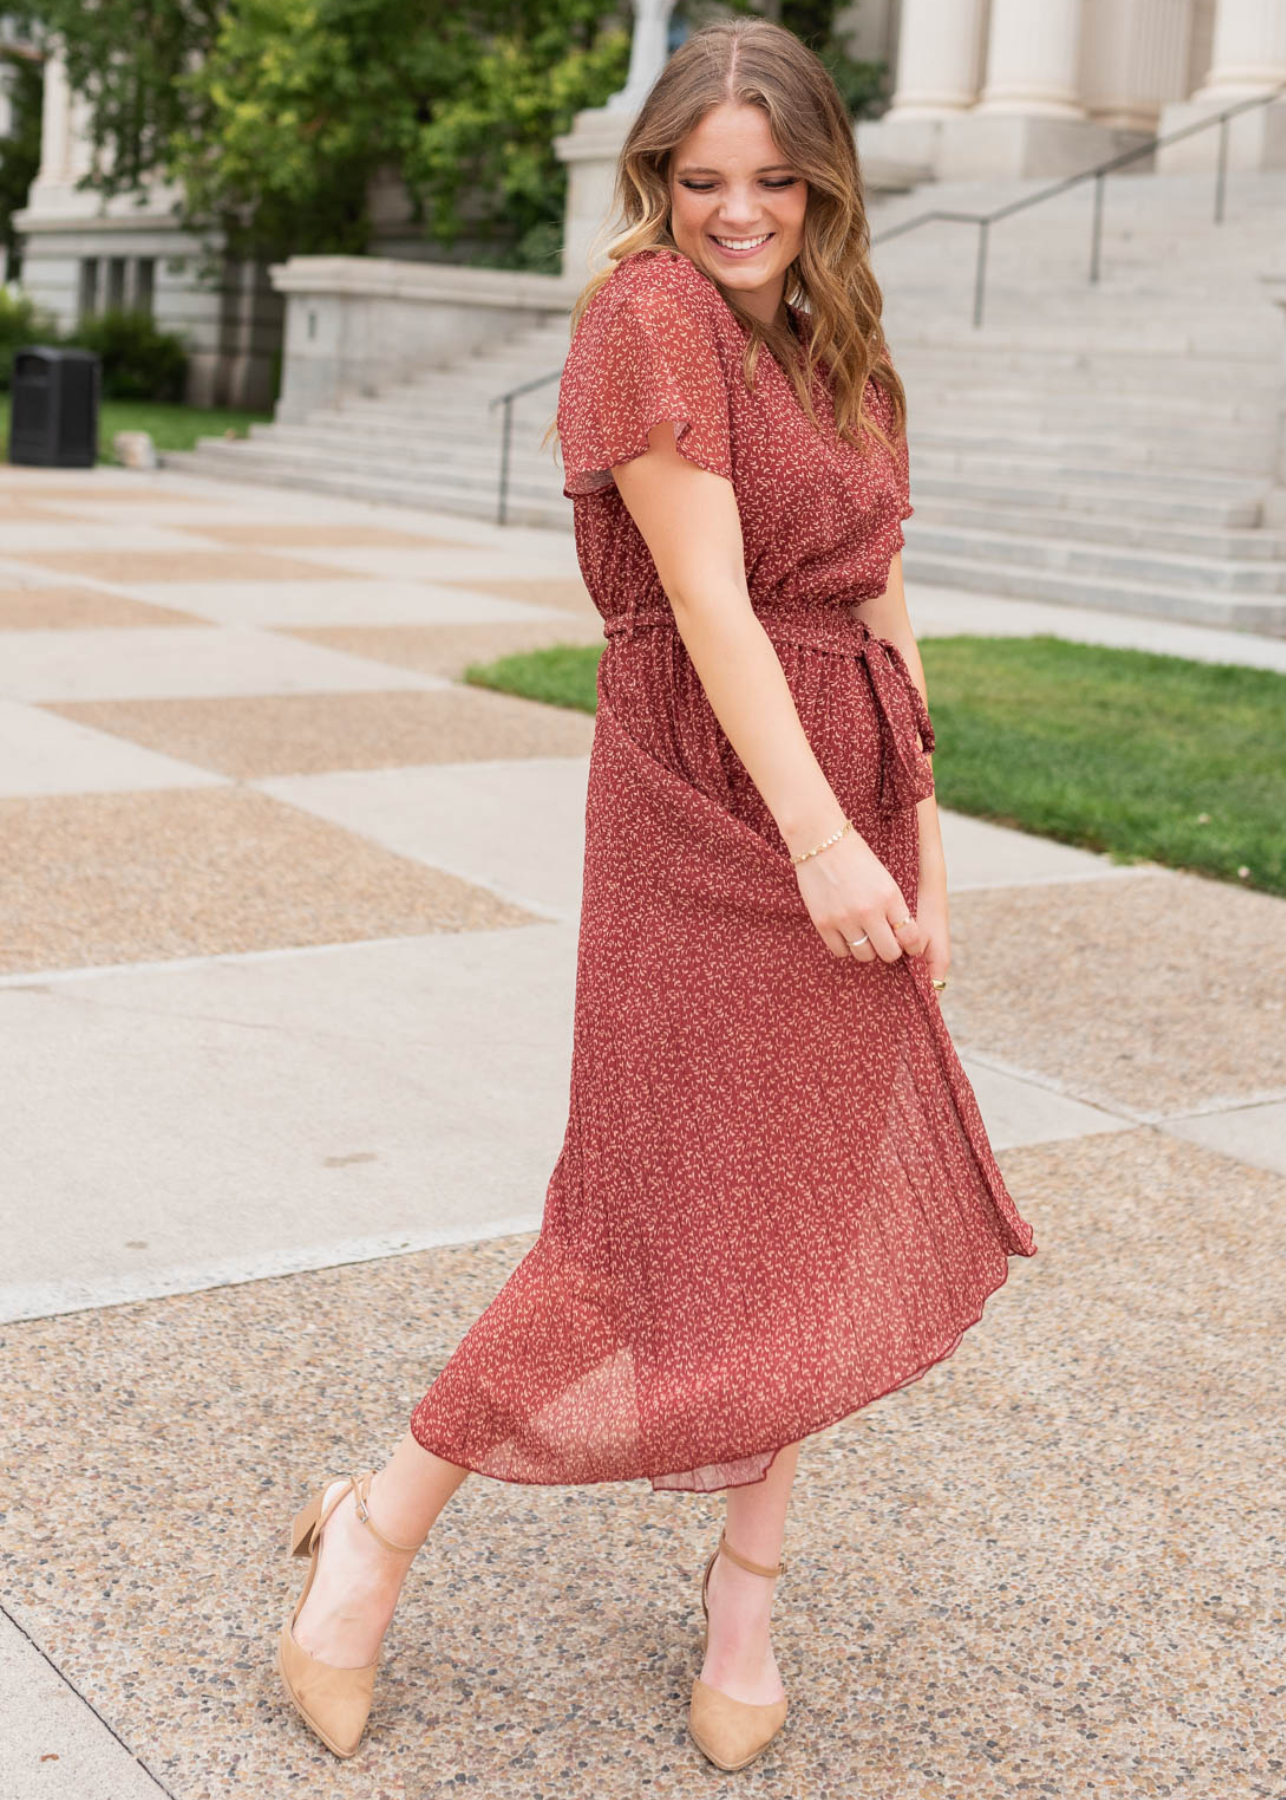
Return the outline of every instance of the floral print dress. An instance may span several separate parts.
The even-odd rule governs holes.
[[[657,1489],[713,1490],[763,1480],[776,1451],[915,1379],[953,1352],[1016,1256],[1035,1255],[1034,1238],[1009,1195],[921,957],[865,963],[831,956],[806,911],[782,835],[717,721],[681,639],[649,552],[616,487],[610,467],[646,451],[650,426],[672,420],[679,452],[733,484],[741,520],[750,600],[778,653],[804,728],[837,798],[916,909],[919,799],[933,793],[931,720],[897,646],[871,633],[853,607],[883,593],[910,508],[906,447],[848,446],[809,421],[776,357],[762,349],[752,394],[741,377],[746,330],[709,277],[677,252],[649,249],[621,262],[579,319],[562,377],[557,417],[580,566],[606,632],[590,761],[569,1107],[563,1144],[547,1186],[540,1234],[412,1411],[416,1441],[449,1461],[507,1481],[563,1485],[646,1478]],[[823,364],[813,394],[820,422],[833,418]],[[872,381],[867,402],[887,427],[888,399]]]

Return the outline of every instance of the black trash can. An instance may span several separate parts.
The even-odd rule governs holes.
[[[98,422],[102,359],[95,353],[84,349],[28,346],[15,350],[12,367],[9,460],[11,464],[68,467],[93,467],[97,461]]]

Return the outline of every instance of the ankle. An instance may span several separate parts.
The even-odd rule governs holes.
[[[370,1524],[378,1529],[366,1533],[386,1556],[406,1561],[413,1557],[428,1535],[422,1518],[399,1502],[397,1494],[388,1492],[387,1466],[373,1473],[366,1489],[366,1507]],[[377,1532],[402,1548],[395,1550],[381,1542]]]
[[[711,1571],[707,1598],[712,1607],[716,1597],[741,1621],[761,1621],[766,1626],[771,1613],[776,1590],[776,1578],[767,1578],[742,1570],[720,1555]]]

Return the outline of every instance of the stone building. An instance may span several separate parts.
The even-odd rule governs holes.
[[[852,0],[837,20],[852,55],[890,63],[891,106],[882,118],[859,125],[858,141],[870,185],[901,185],[938,178],[1043,176],[1068,173],[1286,79],[1286,0]],[[174,192],[158,182],[141,202],[126,195],[106,201],[75,184],[91,164],[84,102],[70,92],[61,60],[53,56],[46,67],[41,170],[17,222],[25,237],[23,285],[65,325],[108,305],[143,306],[165,327],[187,333],[192,349],[189,398],[196,404],[267,405],[282,328],[283,297],[266,268],[222,260],[212,282],[198,279],[201,244],[176,223]],[[570,176],[563,265],[567,275],[580,269],[606,209],[615,162],[625,125],[673,44],[672,0],[634,0],[635,38],[628,84],[602,108],[584,112],[556,146]],[[1230,150],[1235,168],[1286,167],[1286,103],[1252,111],[1236,121]],[[1218,133],[1207,132],[1157,155],[1157,168],[1174,171],[1211,166]],[[380,262],[420,260],[422,249],[391,231]],[[345,263],[345,283],[361,285],[350,258]]]
[[[977,178],[1074,173],[1159,133],[1163,136],[1240,100],[1286,83],[1286,0],[902,0],[893,97],[888,113],[858,132],[864,153],[905,165],[919,178]],[[1286,166],[1286,105],[1239,117],[1232,132],[1231,166],[1253,170]],[[1207,133],[1158,153],[1158,168],[1167,172],[1210,166],[1216,134]]]
[[[64,329],[108,307],[136,308],[151,313],[163,328],[184,333],[190,344],[188,399],[195,405],[268,406],[282,330],[282,304],[263,267],[222,258],[214,282],[201,280],[202,242],[178,227],[173,209],[179,197],[175,189],[157,180],[142,200],[125,194],[107,199],[76,184],[93,166],[86,102],[70,90],[62,58],[54,52],[45,63],[40,168],[24,209],[14,219],[24,238],[22,286]]]

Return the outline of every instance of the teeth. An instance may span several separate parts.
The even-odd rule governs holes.
[[[746,248],[758,245],[767,241],[772,234],[768,233],[755,238],[747,239],[739,239],[725,238],[716,236],[715,240],[725,247],[734,248]]]

